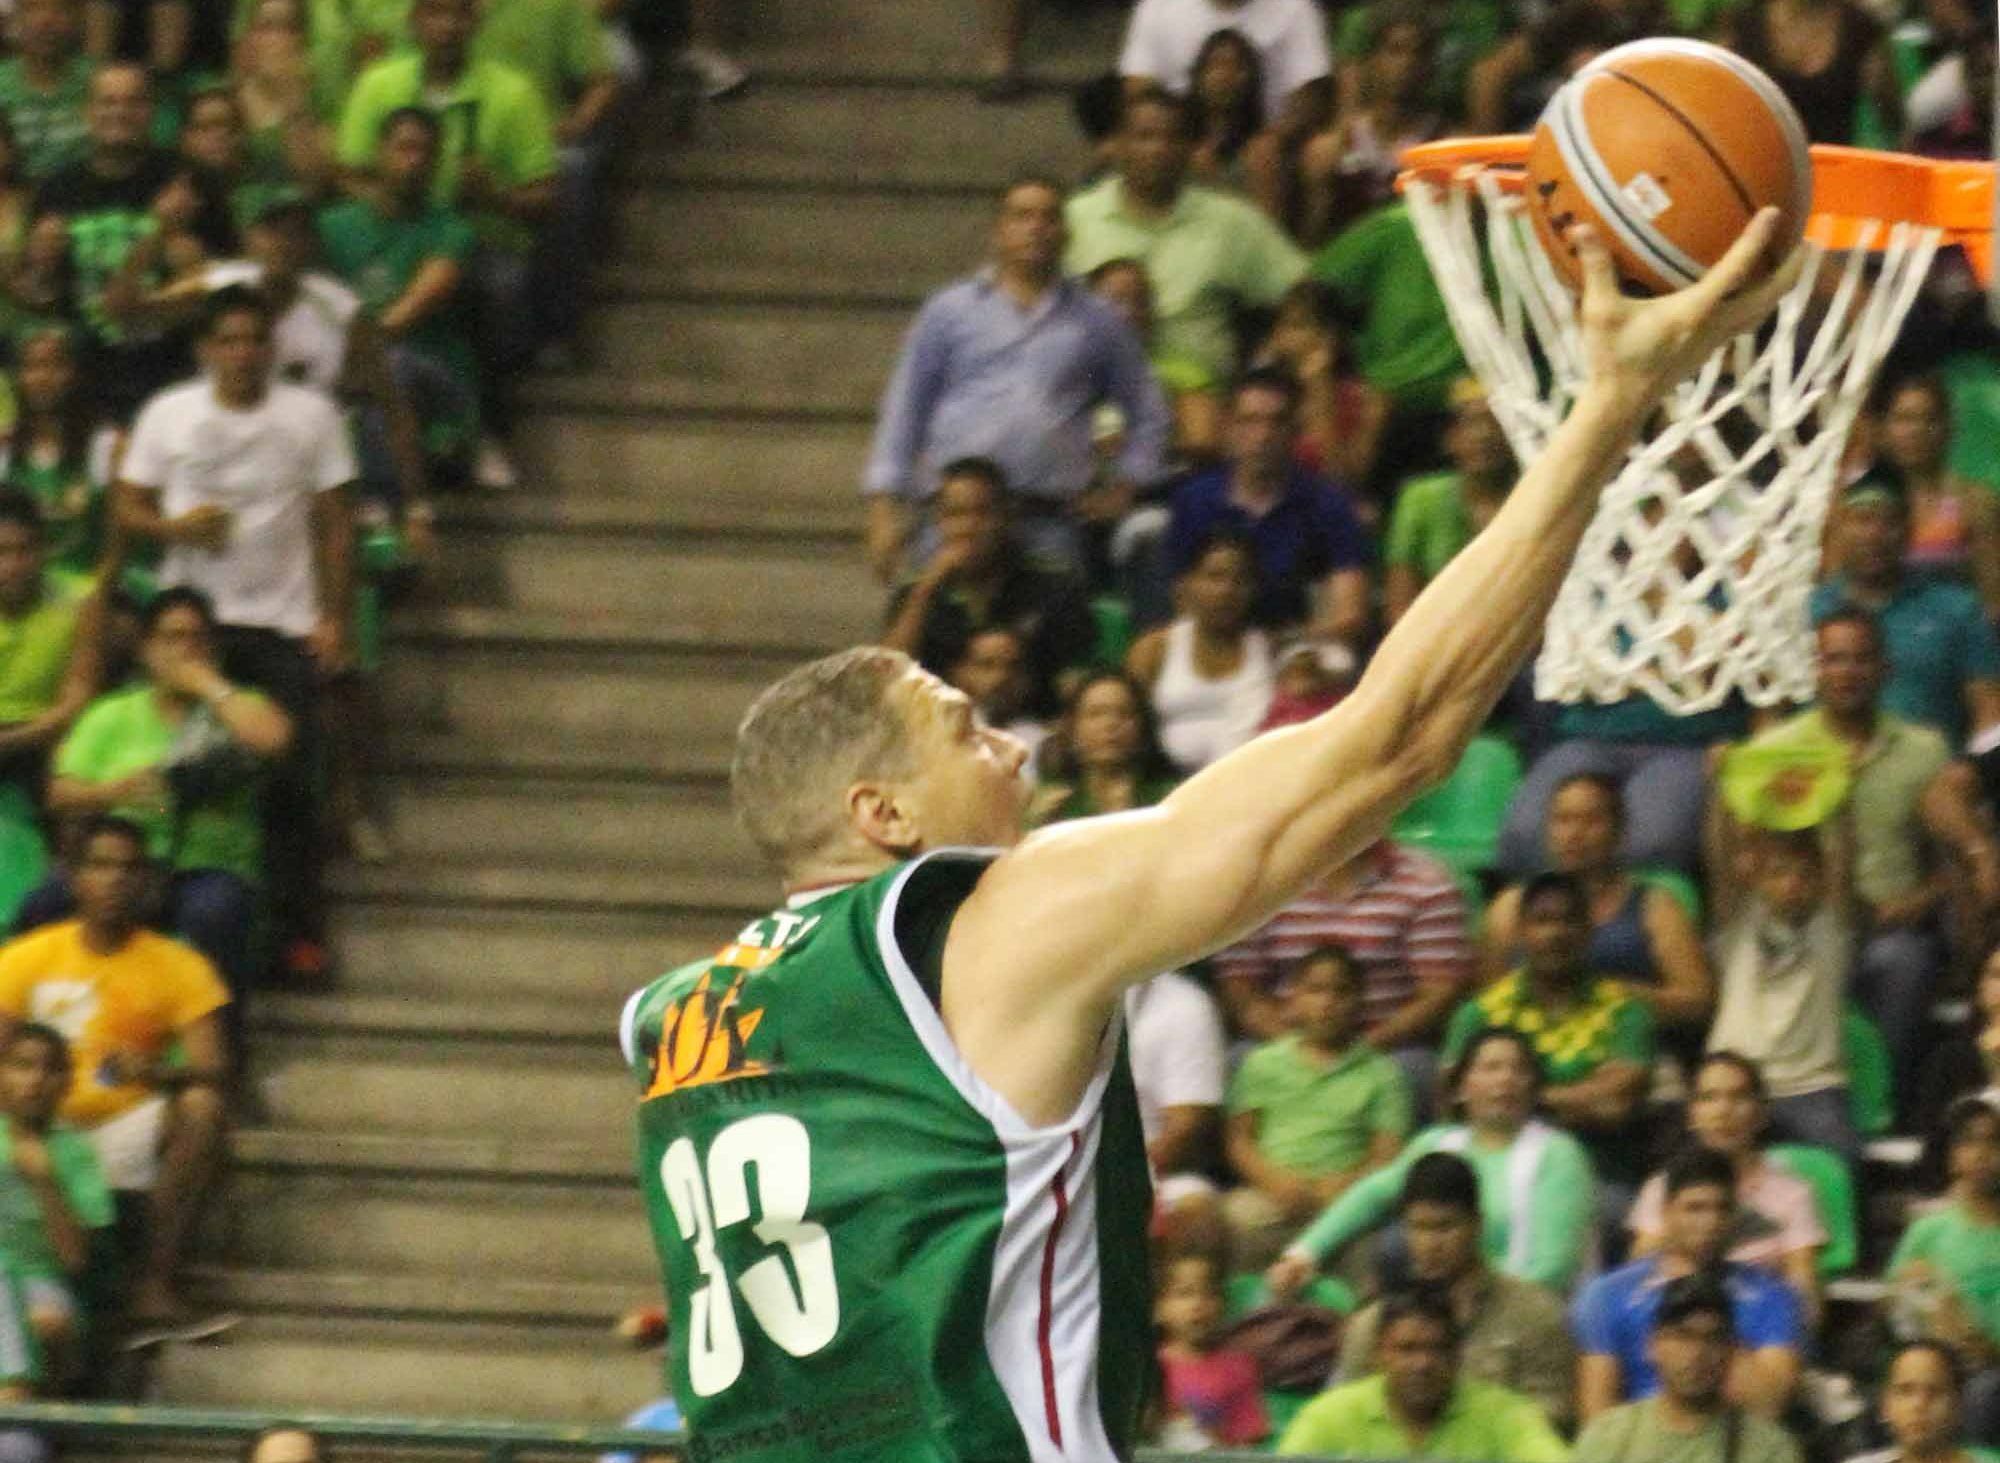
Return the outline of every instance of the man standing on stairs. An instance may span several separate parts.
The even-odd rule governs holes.
[[[1063,276],[1061,262],[1066,242],[1062,190],[1049,180],[1025,179],[1008,187],[1000,199],[989,266],[933,295],[918,314],[881,403],[874,443],[862,486],[868,504],[867,549],[872,569],[885,584],[896,580],[909,552],[919,568],[936,548],[936,534],[916,519],[929,511],[944,466],[966,458],[990,458],[1009,484],[1017,535],[1030,556],[1055,572],[1080,572],[1087,525],[1113,525],[1131,506],[1137,491],[1161,477],[1171,417],[1138,339],[1117,313],[1079,281]],[[1108,401],[1120,407],[1128,424],[1113,478],[1101,481],[1092,429],[1097,408]]]
[[[1238,938],[1378,837],[1398,809],[1452,767],[1533,644],[1605,483],[1665,391],[1716,346],[1760,321],[1796,276],[1799,260],[1753,284],[1777,221],[1767,209],[1701,283],[1663,300],[1624,299],[1603,246],[1580,229],[1587,382],[1572,412],[1485,530],[1423,591],[1348,698],[1317,719],[1271,732],[1212,764],[1154,808],[1058,824],[1021,839],[1023,747],[981,724],[964,695],[879,646],[847,651],[792,672],[757,699],[739,729],[731,779],[738,815],[782,877],[787,899],[715,956],[663,976],[627,1002],[619,1032],[638,1098],[639,1172],[672,1309],[673,1394],[686,1409],[697,1454],[756,1463],[1108,1463],[1129,1453],[1151,1374],[1147,1234],[1153,1194],[1119,1015],[1126,989]]]

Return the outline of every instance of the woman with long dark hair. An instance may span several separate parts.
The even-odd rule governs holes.
[[[1031,826],[1152,805],[1163,799],[1176,783],[1174,769],[1160,746],[1147,694],[1124,672],[1105,670],[1093,674],[1080,685],[1070,701],[1063,725],[1047,746],[1042,786],[1028,815]]]

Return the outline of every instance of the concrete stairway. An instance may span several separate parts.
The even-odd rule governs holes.
[[[658,1392],[658,1363],[609,1341],[611,1318],[657,1293],[649,1244],[630,1180],[630,1102],[612,1038],[620,1002],[650,976],[716,946],[773,893],[728,814],[724,774],[732,725],[758,687],[790,663],[869,636],[880,608],[856,548],[854,491],[875,398],[914,304],[980,255],[995,188],[1023,169],[1074,172],[1081,153],[1059,91],[1004,109],[974,101],[972,6],[921,0],[745,0],[741,50],[759,82],[740,102],[695,111],[678,132],[666,102],[640,120],[612,258],[602,267],[589,370],[530,382],[520,492],[448,503],[448,567],[434,600],[397,627],[384,686],[393,718],[383,790],[401,856],[394,865],[339,876],[337,994],[265,998],[256,1014],[255,1052],[269,1123],[239,1135],[227,1196],[209,1222],[202,1285],[250,1319],[225,1345],[170,1348],[156,1366],[154,1394],[178,1403],[609,1421]],[[1115,13],[1041,26],[1039,74],[1076,80],[1114,53]]]

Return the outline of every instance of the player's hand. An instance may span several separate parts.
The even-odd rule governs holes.
[[[1725,342],[1761,324],[1796,279],[1806,257],[1802,246],[1774,270],[1767,262],[1780,220],[1776,209],[1761,209],[1727,252],[1693,285],[1659,298],[1635,299],[1622,294],[1608,251],[1594,227],[1579,224],[1569,235],[1580,261],[1583,283],[1580,317],[1590,378],[1631,395],[1637,407],[1648,408]]]
[[[1265,1273],[1265,1283],[1272,1299],[1280,1301],[1289,1299],[1313,1279],[1316,1267],[1309,1257],[1288,1251],[1272,1264]]]

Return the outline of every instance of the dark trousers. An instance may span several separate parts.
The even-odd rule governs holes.
[[[323,941],[325,924],[321,872],[318,778],[321,742],[318,714],[318,676],[305,644],[272,629],[226,625],[219,629],[223,668],[231,679],[262,692],[285,711],[294,724],[294,739],[288,754],[271,768],[264,787],[262,811],[265,887],[280,948],[295,940]]]

